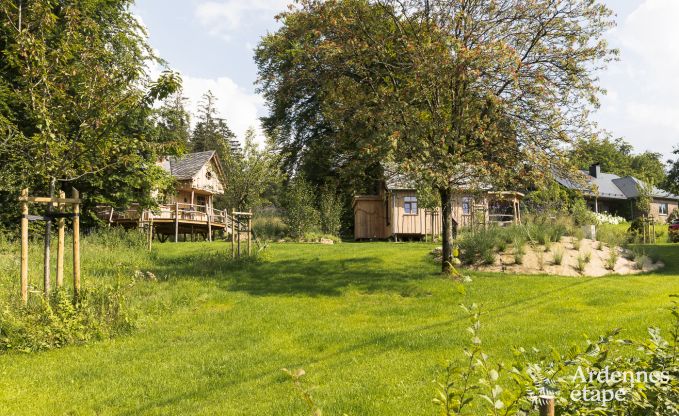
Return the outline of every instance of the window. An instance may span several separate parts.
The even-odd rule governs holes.
[[[659,214],[662,215],[667,215],[668,213],[668,204],[666,203],[660,203],[659,206]]]
[[[211,171],[207,171],[206,173],[206,177],[209,181],[212,177],[212,173]]]
[[[462,206],[463,214],[467,215],[471,213],[471,198],[467,197],[463,197],[462,200]]]
[[[404,198],[404,206],[405,214],[409,214],[416,215],[417,213],[417,198],[414,196],[407,196],[405,197]]]

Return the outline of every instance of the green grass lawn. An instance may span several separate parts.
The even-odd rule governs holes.
[[[148,268],[162,280],[140,284],[131,305],[141,313],[137,329],[132,334],[106,341],[32,354],[11,353],[0,357],[0,415],[303,415],[309,413],[281,368],[304,368],[308,374],[304,379],[325,415],[436,415],[431,401],[436,389],[434,382],[447,358],[461,359],[460,349],[467,343],[467,319],[458,304],[478,302],[485,311],[481,336],[491,357],[510,362],[512,345],[565,348],[588,334],[593,336],[618,326],[625,329],[624,335],[642,337],[648,325],[665,325],[670,294],[679,293],[679,250],[676,245],[660,245],[655,247],[668,266],[656,274],[628,277],[616,276],[595,278],[474,274],[463,296],[450,281],[437,275],[438,267],[427,257],[431,244],[347,243],[338,245],[272,244],[263,262],[235,264],[227,260],[228,247],[224,242],[157,244]]]

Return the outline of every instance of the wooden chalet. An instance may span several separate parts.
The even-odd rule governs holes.
[[[112,225],[123,226],[127,228],[142,227],[152,225],[156,235],[160,241],[165,241],[170,237],[177,242],[181,236],[186,240],[188,235],[193,240],[197,234],[207,240],[211,241],[215,232],[231,232],[231,219],[226,211],[214,209],[214,196],[224,194],[224,186],[220,179],[223,175],[219,159],[215,151],[205,151],[185,155],[180,157],[164,157],[156,163],[172,175],[176,181],[176,193],[167,197],[163,203],[152,209],[143,209],[138,205],[133,205],[125,209],[116,209],[112,207],[99,207],[97,216]]]
[[[398,241],[400,239],[420,239],[428,235],[436,236],[441,233],[442,226],[441,207],[432,210],[419,208],[417,198],[417,189],[415,183],[402,175],[395,175],[380,183],[378,194],[355,196],[353,201],[354,221],[354,236],[356,240],[391,239]],[[521,223],[520,202],[524,195],[520,192],[508,191],[493,192],[487,191],[482,193],[461,195],[453,199],[453,218],[460,228],[483,226],[490,223],[501,225]]]

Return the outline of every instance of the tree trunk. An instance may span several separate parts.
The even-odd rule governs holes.
[[[442,207],[442,273],[449,273],[452,271],[453,251],[453,240],[456,233],[457,224],[453,218],[452,205],[452,199],[453,193],[451,188],[439,188]]]

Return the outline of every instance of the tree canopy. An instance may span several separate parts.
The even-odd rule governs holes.
[[[598,104],[597,71],[616,55],[603,38],[604,32],[613,26],[612,13],[600,2],[589,0],[504,0],[491,2],[464,0],[334,0],[326,1],[302,0],[297,9],[281,14],[282,28],[262,40],[257,51],[260,87],[272,112],[264,126],[284,145],[303,155],[319,148],[335,159],[333,166],[355,166],[358,171],[384,160],[394,162],[403,170],[439,191],[443,208],[443,269],[447,270],[451,257],[453,220],[451,202],[453,195],[465,189],[497,184],[502,187],[526,177],[550,176],[554,169],[564,170],[568,162],[564,146],[577,138],[593,134],[587,113]]]
[[[144,30],[130,10],[132,0],[91,0],[69,1],[42,0],[27,2],[0,2],[0,45],[3,57],[0,73],[0,158],[4,161],[0,167],[0,203],[6,215],[14,209],[18,188],[29,187],[38,193],[45,193],[53,180],[64,189],[74,185],[84,193],[96,189],[96,197],[88,198],[88,203],[125,203],[131,200],[144,202],[163,175],[154,165],[157,154],[175,152],[177,144],[172,138],[159,134],[154,117],[153,103],[178,89],[181,81],[176,74],[166,72],[157,80],[151,80],[146,72],[150,64],[161,62],[149,47]]]
[[[577,167],[585,170],[594,163],[599,163],[603,172],[612,173],[621,176],[633,176],[656,185],[663,183],[666,176],[661,154],[647,151],[636,155],[633,151],[633,146],[621,138],[613,139],[592,137],[587,139],[581,139],[575,142],[570,153],[571,162]]]

